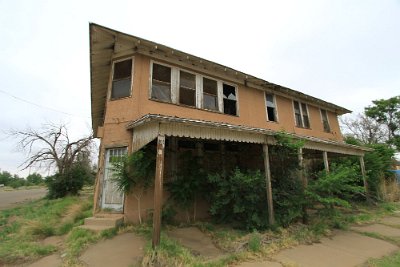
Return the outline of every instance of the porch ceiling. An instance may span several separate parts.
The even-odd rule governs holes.
[[[127,129],[133,130],[133,143],[132,152],[137,150],[156,138],[159,135],[182,137],[210,140],[218,140],[238,142],[266,144],[275,144],[275,140],[273,136],[278,133],[272,130],[242,126],[228,124],[201,120],[197,120],[153,114],[147,114],[141,118],[131,122],[127,125]],[[372,149],[329,140],[324,140],[319,138],[287,133],[294,138],[306,141],[303,148],[349,155],[356,155],[361,156]]]

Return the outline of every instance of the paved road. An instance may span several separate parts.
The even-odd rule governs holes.
[[[40,189],[19,190],[7,191],[2,190],[4,189],[0,189],[0,210],[4,210],[5,209],[14,207],[21,203],[41,198],[45,196],[47,192],[47,188],[38,188]]]

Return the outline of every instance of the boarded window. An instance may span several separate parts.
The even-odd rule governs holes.
[[[151,98],[167,102],[171,102],[171,69],[172,68],[154,63],[153,62],[152,83]]]
[[[211,110],[218,110],[218,100],[217,91],[218,93],[217,86],[217,81],[203,77],[203,108]]]
[[[131,94],[131,87],[132,65],[132,59],[128,59],[130,60],[126,60],[114,63],[114,68],[112,86],[111,95],[111,99],[116,99],[130,96]]]
[[[180,80],[179,91],[179,103],[190,106],[196,106],[196,76],[193,74],[182,71],[180,71],[180,77],[179,82]]]
[[[277,115],[276,108],[275,99],[273,94],[266,93],[265,95],[266,97],[267,119],[269,121],[277,122]]]
[[[330,132],[330,127],[327,114],[327,111],[323,109],[321,109],[321,114],[323,126],[323,128],[325,132]]]
[[[223,86],[223,94],[224,112],[225,114],[236,115],[237,115],[237,104],[236,89],[235,87],[224,83]]]
[[[295,115],[296,126],[304,128],[310,128],[310,124],[309,119],[307,105],[303,103],[297,102],[299,101],[294,101],[293,103],[294,107],[294,111]]]

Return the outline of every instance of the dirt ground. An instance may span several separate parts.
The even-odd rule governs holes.
[[[47,189],[45,188],[39,188],[37,189],[23,189],[19,190],[5,191],[4,189],[0,189],[0,210],[2,210],[10,208],[17,206],[17,205],[25,202],[30,201],[44,197],[47,193]]]

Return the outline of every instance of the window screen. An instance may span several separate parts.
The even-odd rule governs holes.
[[[128,59],[130,60],[126,60],[114,63],[114,67],[113,78],[112,84],[111,99],[116,99],[130,96],[131,94],[131,86],[132,64],[132,59]]]

